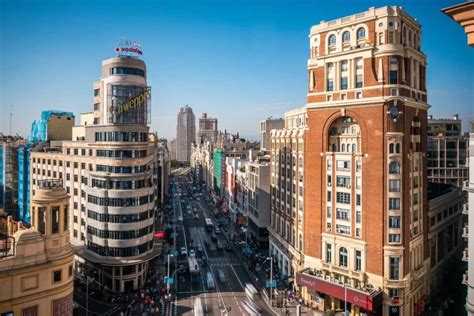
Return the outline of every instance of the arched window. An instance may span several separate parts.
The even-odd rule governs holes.
[[[400,143],[397,143],[396,146],[396,153],[400,153],[401,151],[400,147],[401,147]]]
[[[332,152],[336,152],[337,150],[337,146],[334,142],[332,145]]]
[[[365,29],[362,27],[360,27],[357,31],[357,40],[365,39],[366,35],[365,33]]]
[[[345,43],[349,42],[350,40],[350,33],[349,31],[345,31],[342,36],[342,42]]]
[[[342,247],[339,250],[339,266],[342,267],[347,267],[348,263],[348,252],[346,248]]]
[[[356,150],[356,144],[352,144],[352,152],[354,152],[355,154]]]
[[[392,174],[400,174],[400,163],[396,161],[391,161],[389,165],[389,173]]]
[[[341,151],[341,152],[345,152],[345,144],[342,144]]]
[[[411,45],[412,43],[412,34],[411,30],[409,30],[408,35],[408,44]]]
[[[413,40],[413,43],[416,49],[417,46],[417,35],[415,32]]]
[[[390,154],[394,153],[394,145],[392,142],[389,146],[389,152]]]
[[[329,36],[328,41],[328,45],[331,46],[335,46],[336,44],[336,36],[333,34]]]

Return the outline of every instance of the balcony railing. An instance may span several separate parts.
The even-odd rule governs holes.
[[[467,215],[469,214],[469,210],[468,203],[464,204],[463,205],[463,209],[462,214]]]
[[[463,274],[463,278],[462,283],[467,286],[468,284],[468,276],[467,272]]]
[[[468,238],[468,226],[466,226],[463,228],[463,232],[462,237],[466,239]]]
[[[466,248],[463,252],[463,255],[462,260],[466,262],[468,262],[468,251]]]

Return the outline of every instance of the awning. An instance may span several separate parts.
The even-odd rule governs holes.
[[[311,275],[308,273],[302,273],[298,272],[296,275],[296,282],[298,286],[302,286],[308,288],[310,291],[322,293],[339,299],[343,300],[347,297],[347,301],[360,307],[368,311],[373,311],[382,301],[382,291],[367,292],[349,287],[346,288],[346,292],[347,296],[345,294],[345,289],[343,285],[325,280],[319,277]]]

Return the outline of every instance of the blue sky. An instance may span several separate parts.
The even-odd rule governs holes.
[[[474,81],[473,74],[474,50],[468,47],[463,29],[456,23],[440,12],[441,8],[456,4],[460,0],[432,1],[427,0],[407,1],[352,1],[342,0],[320,1],[157,1],[65,1],[20,1],[0,0],[0,109],[0,132],[8,133],[10,105],[14,107],[12,132],[27,136],[32,120],[39,119],[41,110],[56,109],[73,112],[77,115],[92,110],[92,83],[99,78],[101,60],[114,56],[114,48],[122,36],[140,41],[148,69],[148,82],[152,87],[152,118],[151,129],[166,138],[175,137],[176,117],[179,107],[189,103],[197,117],[204,112],[219,119],[219,128],[236,131],[247,137],[258,137],[258,121],[270,116],[283,116],[285,111],[305,105],[307,84],[306,65],[309,52],[308,35],[311,25],[367,10],[369,6],[399,5],[422,23],[422,49],[428,56],[427,78],[430,113],[437,117],[449,117],[458,112],[465,122],[473,119]]]

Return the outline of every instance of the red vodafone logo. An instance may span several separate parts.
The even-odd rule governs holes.
[[[115,47],[115,52],[118,52],[116,53],[120,52],[120,47]]]

